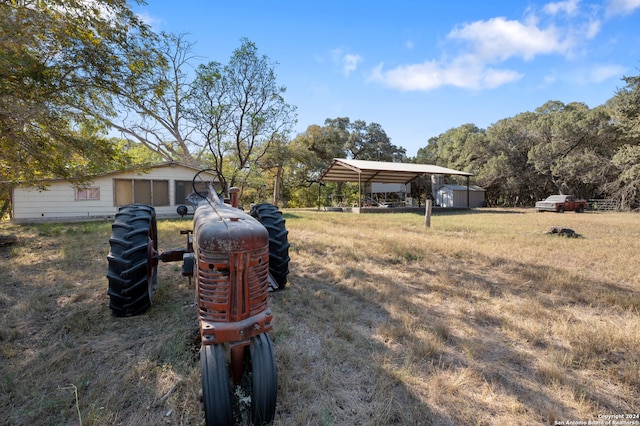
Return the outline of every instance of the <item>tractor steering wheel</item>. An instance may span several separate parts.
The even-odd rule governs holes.
[[[202,192],[199,191],[196,184],[204,182],[206,181],[199,175],[206,172],[216,173],[216,170],[212,169],[202,169],[193,177],[192,182],[192,188],[194,193],[198,196],[206,199],[208,195],[208,191]],[[220,199],[224,193],[216,193]],[[223,181],[223,188],[225,186]]]

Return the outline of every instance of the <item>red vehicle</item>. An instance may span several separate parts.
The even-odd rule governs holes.
[[[574,211],[577,213],[582,213],[587,207],[587,200],[577,199],[571,195],[551,195],[545,200],[536,202],[535,208],[538,212],[547,211],[551,211],[561,213],[565,211]]]
[[[287,231],[282,213],[272,204],[255,205],[248,214],[238,208],[238,188],[231,188],[229,205],[210,185],[208,192],[198,192],[196,182],[201,172],[194,177],[193,191],[188,199],[195,205],[193,229],[180,231],[187,236],[187,247],[159,252],[155,209],[145,204],[131,204],[120,208],[112,225],[108,274],[110,306],[114,316],[125,317],[144,313],[150,306],[158,286],[157,269],[159,261],[167,262],[182,261],[182,274],[194,278],[201,337],[200,357],[202,388],[206,425],[233,425],[239,414],[240,400],[250,400],[252,425],[271,424],[275,416],[277,387],[275,356],[268,333],[272,328],[273,315],[268,303],[268,289],[283,289],[287,281],[289,259]],[[179,206],[178,213],[184,216],[188,211],[187,206]]]

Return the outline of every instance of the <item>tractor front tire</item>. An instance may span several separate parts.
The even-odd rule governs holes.
[[[200,360],[202,387],[202,399],[204,404],[205,420],[206,426],[225,426],[234,424],[233,408],[231,396],[230,376],[226,360],[226,352],[223,344],[212,344],[210,345],[202,345],[200,352]]]
[[[157,234],[156,215],[153,207],[143,204],[130,204],[120,208],[112,225],[112,234],[110,240],[110,252],[108,256],[108,294],[110,298],[109,306],[114,316],[121,317],[138,315],[144,313],[151,305],[153,297],[157,289]]]
[[[276,206],[268,203],[262,203],[251,207],[250,215],[257,219],[268,230],[269,238],[269,272],[276,282],[280,290],[285,288],[289,271],[289,264],[290,258],[288,253],[290,245],[288,242],[288,233],[282,213]]]
[[[275,417],[277,393],[277,377],[275,357],[271,342],[268,334],[262,333],[252,339],[250,347],[250,352],[252,372],[252,397],[251,401],[252,421],[252,425],[257,426],[270,425]]]

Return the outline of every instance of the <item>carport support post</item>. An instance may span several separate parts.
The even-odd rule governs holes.
[[[430,228],[431,219],[432,207],[432,202],[431,198],[426,200],[425,217],[425,227]]]
[[[358,208],[360,209],[362,206],[362,198],[361,189],[362,191],[361,173],[358,173]]]

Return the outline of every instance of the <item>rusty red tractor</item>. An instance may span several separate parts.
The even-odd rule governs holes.
[[[157,270],[159,262],[182,261],[182,275],[194,277],[201,342],[200,361],[204,410],[207,425],[230,425],[237,421],[243,409],[247,414],[250,399],[250,420],[253,425],[270,424],[275,416],[277,388],[275,356],[268,333],[272,328],[272,313],[268,304],[268,292],[272,289],[283,289],[287,281],[289,258],[288,232],[282,214],[274,205],[263,203],[254,206],[248,214],[238,208],[237,188],[230,188],[230,200],[223,200],[209,183],[207,191],[202,191],[198,181],[201,171],[193,178],[193,192],[188,198],[193,207],[193,230],[180,231],[187,237],[187,247],[159,253],[155,208],[144,204],[130,204],[120,208],[113,221],[108,260],[108,292],[113,316],[124,317],[142,314],[150,307],[158,285]],[[183,216],[189,212],[186,206],[179,206],[177,212]]]

